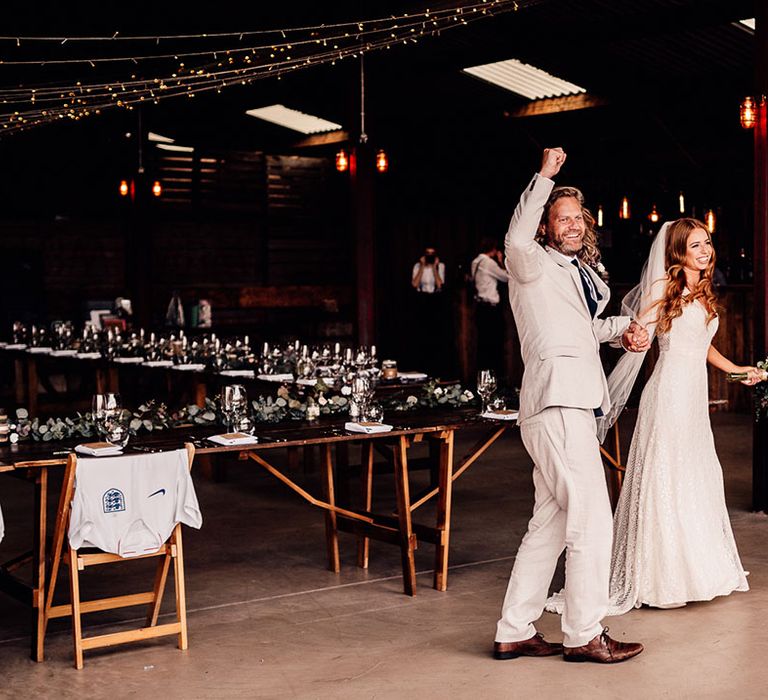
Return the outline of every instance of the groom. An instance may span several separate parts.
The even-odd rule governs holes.
[[[608,388],[599,355],[599,343],[612,341],[631,351],[647,350],[648,336],[644,328],[627,317],[597,318],[609,302],[609,289],[586,262],[597,262],[594,235],[586,219],[581,193],[573,188],[554,188],[552,178],[558,174],[567,156],[561,148],[545,149],[541,169],[521,196],[505,239],[506,268],[509,274],[509,296],[520,339],[525,368],[520,395],[519,423],[523,442],[534,462],[535,505],[529,525],[516,556],[497,628],[494,655],[496,659],[563,654],[566,661],[620,662],[642,652],[642,644],[618,642],[608,637],[600,622],[608,607],[612,528],[612,516],[596,434],[595,416],[609,411]],[[533,625],[542,613],[557,561],[566,548],[565,604],[562,619],[564,645],[546,642]]]

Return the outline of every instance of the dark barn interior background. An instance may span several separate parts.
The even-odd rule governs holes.
[[[570,155],[560,181],[582,187],[590,207],[604,206],[603,253],[617,299],[637,275],[654,229],[647,216],[655,203],[663,219],[676,217],[679,192],[699,218],[710,208],[717,214],[716,246],[721,270],[727,275],[725,344],[746,359],[751,345],[752,135],[739,126],[738,104],[753,88],[754,34],[737,20],[754,16],[754,3],[681,0],[544,0],[520,4],[519,10],[365,57],[366,131],[372,148],[386,148],[391,168],[372,181],[375,252],[375,341],[383,351],[413,366],[430,364],[412,343],[410,269],[426,244],[435,245],[447,268],[446,373],[471,376],[472,331],[465,274],[482,235],[503,236],[510,215],[545,146],[562,145]],[[244,110],[278,103],[343,124],[353,147],[360,132],[359,64],[351,60],[190,99],[178,98],[132,111],[114,110],[86,120],[40,127],[0,139],[0,249],[4,272],[0,282],[0,321],[5,332],[15,318],[36,321],[83,317],[86,301],[129,296],[142,323],[160,326],[173,289],[178,289],[186,303],[212,299],[214,330],[249,333],[259,339],[356,340],[355,204],[349,174],[336,172],[333,161],[340,143],[311,145],[300,135],[247,116]],[[195,15],[176,6],[106,14],[80,3],[42,11],[14,10],[4,34],[147,34],[284,27],[421,10],[422,2],[295,4]],[[463,67],[515,57],[585,87],[594,107],[526,116],[527,100],[461,73]],[[145,168],[144,185],[160,178],[165,190],[160,199],[139,195],[134,203],[118,195],[119,180],[135,177],[140,157]],[[193,154],[162,152],[145,138],[151,130],[194,148]],[[12,68],[0,66],[3,84],[39,79],[46,69],[26,68],[14,77]],[[507,372],[513,384],[520,370],[510,330]],[[617,210],[623,196],[629,197],[633,218],[621,222]]]

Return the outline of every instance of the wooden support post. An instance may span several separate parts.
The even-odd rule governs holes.
[[[755,3],[756,28],[755,33],[755,79],[758,98],[758,118],[754,133],[754,309],[754,360],[762,359],[768,347],[768,276],[766,268],[768,261],[768,108],[763,99],[768,95],[768,3]],[[755,511],[768,511],[768,418],[762,417],[753,425],[753,507]]]
[[[27,392],[28,396],[27,407],[31,417],[37,416],[38,410],[38,382],[37,361],[33,356],[27,357]]]

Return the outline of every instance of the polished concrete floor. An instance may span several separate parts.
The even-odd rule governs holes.
[[[338,575],[325,571],[323,516],[250,463],[231,463],[226,483],[196,481],[205,521],[201,531],[185,530],[190,638],[190,650],[178,652],[172,638],[88,653],[83,672],[72,669],[69,627],[63,620],[52,623],[47,643],[47,662],[37,665],[28,658],[27,610],[0,595],[0,698],[337,698],[342,699],[523,698],[765,698],[768,694],[768,517],[750,512],[751,427],[749,416],[713,415],[734,530],[752,591],[668,611],[643,609],[606,621],[614,638],[643,641],[647,650],[638,658],[621,665],[565,664],[560,657],[496,662],[489,656],[497,619],[511,566],[532,505],[529,461],[513,429],[456,483],[448,592],[431,590],[432,547],[425,544],[417,552],[419,591],[413,599],[402,594],[397,551],[374,542],[370,570],[356,569],[354,540],[342,535],[342,572]],[[3,478],[0,489],[8,533],[0,548],[0,560],[24,548],[31,502],[27,485]],[[131,584],[135,576],[147,576],[143,561],[85,573],[85,596]],[[122,630],[142,612],[133,608],[115,615],[95,614],[88,617],[90,629]],[[376,478],[377,509],[391,507],[391,479],[385,473]],[[559,617],[545,613],[538,626],[550,639],[560,639]],[[314,490],[315,475],[299,470],[298,476]],[[478,436],[467,433],[460,441],[458,454]],[[413,474],[415,488],[427,481],[426,471]],[[560,569],[553,585],[563,582]]]

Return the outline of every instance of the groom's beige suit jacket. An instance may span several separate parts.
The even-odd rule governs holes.
[[[505,240],[506,268],[509,274],[509,297],[520,340],[524,370],[520,394],[520,422],[551,406],[593,409],[599,408],[606,414],[610,405],[606,379],[600,359],[599,348],[601,342],[618,341],[631,322],[629,317],[597,318],[607,305],[610,295],[608,287],[589,266],[584,265],[600,296],[595,317],[591,319],[578,270],[556,251],[541,246],[535,239],[544,206],[554,185],[553,181],[536,174],[524,192],[513,214]]]

